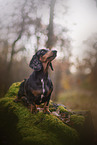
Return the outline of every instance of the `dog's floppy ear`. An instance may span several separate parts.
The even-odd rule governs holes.
[[[29,66],[36,71],[40,71],[42,68],[42,64],[40,60],[39,60],[37,55],[34,55],[31,60]]]
[[[51,62],[50,61],[50,65],[52,72],[54,70]]]

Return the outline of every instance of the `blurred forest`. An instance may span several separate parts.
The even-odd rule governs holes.
[[[66,34],[68,30],[64,27],[62,27],[59,25],[55,25],[53,21],[54,21],[54,12],[55,4],[58,3],[56,0],[45,2],[44,0],[39,1],[29,0],[24,0],[20,1],[14,2],[16,1],[6,1],[6,5],[7,11],[4,12],[7,14],[2,14],[1,16],[0,31],[0,67],[0,83],[1,95],[6,92],[11,83],[16,81],[20,81],[26,77],[28,77],[32,70],[31,71],[28,65],[31,58],[38,49],[43,48],[48,48],[50,49],[58,47],[57,49],[63,53],[64,55],[63,60],[64,62],[69,64],[69,57],[71,56],[70,45],[70,38],[68,38]],[[39,17],[39,10],[44,8],[43,13],[47,8],[48,14],[48,24],[45,24],[41,16],[43,15],[42,13]],[[59,67],[58,69],[54,68],[56,69],[55,76],[52,76],[59,79],[61,75],[61,73],[59,77]],[[66,13],[67,9],[64,4],[64,13]],[[69,71],[69,66],[67,67],[68,71]],[[57,60],[59,64],[59,62],[61,61]],[[1,8],[3,9],[3,5]]]
[[[87,109],[91,110],[96,128],[97,128],[97,124],[96,123],[97,119],[96,115],[97,105],[96,106],[97,98],[97,33],[91,33],[87,39],[83,41],[84,47],[85,45],[85,50],[83,54],[83,58],[81,59],[77,56],[75,57],[76,63],[73,62],[71,58],[73,57],[72,50],[72,43],[73,41],[69,34],[70,30],[65,26],[55,23],[56,18],[62,17],[67,15],[69,8],[67,5],[67,0],[35,0],[5,0],[4,2],[1,0],[0,3],[0,12],[1,10],[0,17],[0,97],[3,97],[10,85],[14,82],[21,81],[29,76],[33,70],[29,69],[29,62],[34,53],[39,49],[42,48],[56,49],[58,52],[58,56],[56,60],[54,60],[53,64],[54,68],[54,72],[50,71],[50,75],[53,81],[54,86],[54,90],[52,98],[54,101],[65,104],[68,108],[75,109]],[[58,6],[63,9],[59,12],[57,10]],[[71,68],[75,68],[76,72],[72,73]],[[96,6],[96,1],[95,4]]]

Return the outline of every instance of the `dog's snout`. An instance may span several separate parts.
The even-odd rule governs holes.
[[[56,57],[57,55],[57,51],[55,50],[51,51],[53,52]]]

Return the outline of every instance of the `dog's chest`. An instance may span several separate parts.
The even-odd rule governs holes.
[[[36,80],[38,81],[33,81],[32,85],[31,86],[32,94],[34,94],[34,96],[38,96],[42,95],[46,96],[46,95],[49,91],[51,87],[50,83],[51,84],[50,82],[52,82],[48,79],[46,80],[42,78],[40,79]]]
[[[41,83],[42,93],[43,94],[47,93],[49,90],[50,89],[48,84],[48,80],[46,81],[43,79],[41,79]]]
[[[51,89],[49,83],[50,80],[46,80],[42,79],[38,82],[37,83],[37,87],[38,89],[36,91],[36,95],[33,96],[35,96],[34,99],[35,103],[38,104],[39,104],[46,101],[48,96],[48,93],[50,90]],[[38,94],[38,92],[39,92],[39,93]]]

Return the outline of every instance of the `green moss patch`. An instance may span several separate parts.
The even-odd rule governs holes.
[[[84,126],[85,121],[85,117],[80,115],[71,115],[70,123],[73,128],[75,128],[79,133],[80,131],[81,130],[82,130]]]
[[[8,92],[4,98],[0,99],[0,133],[1,131],[0,140],[0,144],[5,145],[55,145],[78,145],[79,143],[79,138],[78,134],[76,130],[70,127],[65,124],[59,119],[56,116],[52,115],[42,114],[44,113],[40,112],[36,114],[31,114],[29,110],[25,106],[20,103],[15,103],[13,102],[14,98],[17,94],[19,87],[20,83],[14,83],[10,88]]]
[[[80,144],[87,145],[91,145],[93,143],[94,133],[94,128],[92,120],[90,119],[91,117],[90,113],[88,112],[90,111],[77,111],[77,114],[71,115],[70,122],[67,124],[69,125],[78,131],[80,139]]]
[[[70,114],[70,112],[62,106],[59,106],[58,109],[60,113],[65,113]]]
[[[48,115],[49,114],[43,114],[43,112],[39,112],[36,114],[32,114],[27,107],[26,107],[21,103],[16,103],[13,101],[17,95],[21,82],[19,82],[12,84],[12,85],[9,89],[8,93],[6,94],[4,98],[0,99],[0,145],[55,145],[77,145],[81,144],[86,145],[91,145],[92,141],[93,138],[91,137],[93,132],[92,127],[93,129],[93,126],[91,116],[89,112],[76,112],[76,113],[72,115],[72,113],[66,109],[65,108],[64,106],[55,104],[52,102],[50,102],[50,110],[54,111],[58,113],[59,111],[59,117],[56,116],[52,114]],[[70,116],[70,120],[69,122],[65,124],[62,117],[62,113]],[[41,107],[43,107],[42,104]]]
[[[20,86],[21,82],[16,82],[18,83],[13,83],[10,87],[6,95],[4,96],[7,97],[16,97],[17,94]]]

